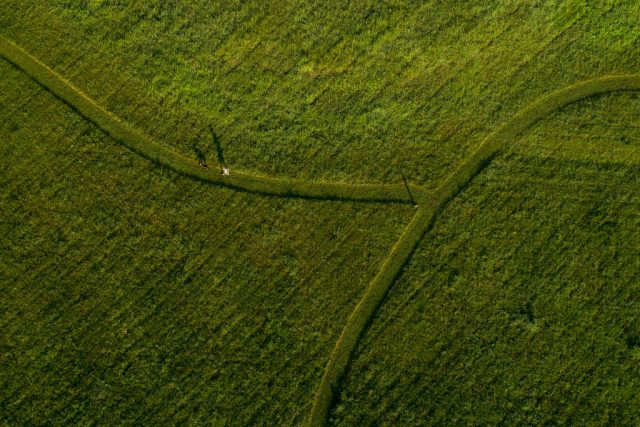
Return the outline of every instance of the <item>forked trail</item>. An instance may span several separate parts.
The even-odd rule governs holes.
[[[429,192],[420,187],[409,187],[418,202],[418,210],[386,258],[351,314],[330,356],[314,400],[308,423],[313,426],[325,425],[353,352],[361,336],[422,237],[430,230],[437,216],[451,200],[465,188],[498,153],[527,129],[549,114],[569,104],[595,95],[619,91],[640,91],[640,75],[606,76],[581,82],[549,94],[532,103],[487,137],[480,145],[435,191]],[[182,174],[199,180],[240,190],[276,196],[391,203],[413,203],[405,185],[363,184],[349,184],[333,182],[321,182],[253,175],[242,171],[236,171],[228,177],[201,167],[195,162],[161,145],[107,111],[62,77],[12,42],[0,36],[0,56],[21,69],[40,84],[118,141],[140,155]]]
[[[508,143],[512,142],[527,129],[549,114],[571,103],[599,94],[620,91],[633,91],[640,90],[640,75],[628,75],[624,76],[607,76],[581,82],[549,94],[532,103],[487,137],[473,153],[433,192],[424,196],[418,203],[419,209],[393,248],[347,321],[346,325],[331,354],[320,385],[318,389],[308,423],[312,426],[322,426],[327,423],[331,407],[337,396],[340,382],[346,371],[353,352],[361,336],[422,237],[430,230],[437,216],[452,198],[461,192]]]

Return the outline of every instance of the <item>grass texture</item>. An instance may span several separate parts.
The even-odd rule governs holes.
[[[479,2],[430,1],[407,4],[383,3],[368,0],[354,4],[338,1],[310,4],[294,0],[279,0],[271,3],[247,2],[174,1],[161,4],[147,0],[129,4],[100,1],[44,3],[36,0],[6,0],[0,7],[0,25],[5,35],[74,84],[105,109],[166,146],[186,156],[192,156],[191,143],[208,138],[208,125],[212,125],[221,139],[230,168],[307,180],[399,184],[402,174],[412,183],[434,189],[473,151],[478,142],[513,115],[544,94],[590,77],[634,73],[638,66],[636,54],[639,5],[623,1],[588,3],[573,1],[557,4],[544,0]]]
[[[607,76],[578,83],[555,92],[533,103],[515,116],[483,141],[479,147],[433,194],[425,195],[416,188],[411,191],[418,194],[420,201],[418,211],[394,246],[348,319],[346,325],[331,354],[315,398],[308,425],[321,426],[326,424],[341,380],[346,371],[352,354],[362,334],[424,234],[428,232],[438,214],[490,161],[499,151],[534,124],[551,113],[569,104],[595,95],[619,91],[629,91],[640,90],[640,75]],[[240,174],[225,178],[200,167],[195,163],[155,143],[114,117],[48,67],[8,40],[0,37],[0,54],[32,77],[110,135],[137,153],[153,161],[192,178],[263,194],[312,198],[341,199],[373,201],[408,201],[407,189],[403,186],[389,186],[333,184],[317,184],[292,180],[281,180]]]
[[[640,74],[626,76],[607,76],[575,84],[544,97],[517,114],[494,133],[486,138],[479,147],[433,194],[426,197],[419,205],[418,211],[386,259],[355,309],[351,314],[343,331],[331,355],[310,416],[309,425],[322,426],[327,423],[332,404],[336,399],[340,382],[348,367],[351,356],[362,334],[423,236],[428,232],[437,216],[453,198],[457,196],[482,170],[489,163],[491,159],[533,125],[553,112],[577,101],[597,95],[611,92],[640,90]]]
[[[47,215],[38,216],[36,196],[19,201],[32,187],[57,204],[45,204],[55,225],[55,242],[48,248],[45,228],[8,210],[6,253],[27,255],[15,262],[25,277],[19,277],[3,256],[1,272],[10,284],[4,290],[18,303],[20,292],[29,294],[2,321],[13,326],[7,337],[22,337],[6,346],[6,365],[27,372],[30,385],[4,377],[6,393],[0,396],[14,423],[38,422],[25,414],[38,405],[31,388],[45,390],[45,418],[86,422],[91,413],[108,422],[112,410],[115,419],[151,423],[176,418],[184,421],[255,424],[268,420],[277,424],[376,423],[367,410],[392,424],[393,413],[384,412],[396,397],[385,398],[382,379],[371,405],[364,398],[357,409],[344,399],[363,370],[361,359],[352,373],[353,354],[381,354],[369,335],[381,312],[387,323],[389,297],[394,305],[405,271],[423,257],[426,233],[446,220],[451,207],[467,202],[466,194],[511,144],[549,115],[562,117],[569,104],[599,95],[640,89],[635,51],[638,40],[637,5],[621,2],[423,2],[413,6],[364,1],[339,7],[333,2],[144,2],[128,5],[100,1],[47,3],[10,0],[0,7],[0,27],[16,44],[0,36],[0,54],[121,144],[154,162],[129,161],[117,171],[135,181],[136,171],[150,174],[131,192],[145,194],[163,187],[168,197],[156,197],[150,209],[130,194],[110,201],[88,172],[69,183],[90,194],[94,190],[105,203],[131,205],[143,212],[125,222],[144,236],[129,235],[96,206],[88,206],[98,229],[115,228],[106,238],[87,225],[66,243],[69,233],[54,211],[68,202],[60,202],[64,166],[56,165],[57,176],[39,167],[41,182],[30,184],[28,162],[61,157],[67,168],[83,170],[84,159],[99,158],[100,150],[81,146],[86,156],[69,154],[61,147],[74,144],[78,132],[49,129],[55,153],[39,147],[32,154],[27,147],[42,138],[19,127],[20,120],[9,117],[1,130],[9,137],[5,161],[23,166],[6,169],[6,206],[28,203],[27,211],[47,224]],[[335,242],[303,245],[292,232],[278,238],[293,212],[308,214],[318,207],[318,218],[292,222],[293,230],[313,229],[310,239],[338,226],[326,201],[287,200],[289,198],[340,200],[356,225],[342,231],[356,237],[365,228],[392,249],[384,257],[380,247],[356,257],[370,243],[364,237],[344,249]],[[189,159],[188,148],[199,131],[211,122],[219,129],[227,163],[231,165],[231,176],[220,176],[217,170],[208,171]],[[102,334],[117,349],[119,337],[100,326],[114,319],[123,327],[133,323],[136,337],[112,355],[95,342]],[[28,287],[56,263],[80,266],[62,286]],[[58,334],[74,334],[66,345],[55,342],[55,336],[35,340],[18,321],[25,312],[38,329],[49,321]],[[59,317],[63,310],[82,320],[93,303],[99,313],[91,324],[100,332],[85,338],[87,327],[75,331]],[[111,145],[109,161],[86,160],[88,171],[115,171],[120,158],[128,158]],[[81,303],[103,273],[108,285],[103,296],[117,303],[105,308],[97,297],[86,307]],[[175,181],[202,200],[168,214],[171,205],[182,203]],[[129,369],[142,367],[160,380],[135,388]],[[164,223],[178,228],[196,243],[189,251],[171,239]],[[399,182],[406,175],[419,208],[412,219],[397,213],[412,201],[407,189]],[[31,98],[2,94],[3,110],[27,108]],[[571,138],[559,142],[550,156],[574,156]],[[94,251],[87,268],[74,248],[81,242]],[[259,237],[251,235],[259,217],[276,218]],[[590,145],[592,157],[615,158],[596,141]],[[133,254],[148,247],[161,248],[143,261]],[[26,220],[37,238],[15,233]],[[358,215],[349,201],[378,202],[376,205],[358,203],[368,214]],[[525,308],[516,320],[529,328],[530,311]],[[71,347],[90,350],[74,364]],[[324,260],[316,279],[312,260],[317,253]],[[463,230],[468,217],[447,228],[449,234]],[[89,285],[75,296],[74,283],[85,277]],[[100,252],[86,240],[91,237],[109,247]],[[411,344],[401,339],[389,360]],[[108,255],[124,245],[123,258],[115,261]],[[59,377],[74,383],[51,390]],[[163,275],[147,287],[155,266]],[[183,178],[181,175],[227,188],[215,188]],[[128,313],[126,306],[142,312],[142,320]],[[196,217],[196,231],[188,232],[189,218]],[[472,252],[469,262],[478,263],[484,255]],[[98,391],[101,381],[113,387],[105,393]],[[173,318],[181,333],[168,333]],[[122,285],[117,272],[136,285]],[[201,350],[188,337],[205,340]],[[39,126],[36,118],[24,118],[34,129]],[[201,216],[238,217],[206,221]],[[468,203],[491,204],[485,196]],[[450,261],[430,253],[443,267]],[[365,267],[383,260],[376,272]],[[261,195],[282,196],[265,203]],[[56,363],[56,353],[72,372]],[[280,357],[289,345],[294,356]],[[170,253],[177,249],[184,257],[180,261]],[[625,153],[636,152],[628,139]],[[420,332],[406,335],[419,343]],[[67,122],[82,122],[67,112]],[[256,329],[251,316],[264,320]],[[349,184],[349,182],[379,182],[384,184]]]
[[[549,124],[538,139],[533,128],[519,139],[524,147],[498,155],[439,215],[427,238],[420,243],[357,346],[330,417],[331,425],[411,425],[425,423],[436,425],[502,425],[589,424],[634,425],[639,401],[639,356],[637,316],[640,285],[637,272],[639,215],[637,146],[634,164],[624,159],[604,162],[595,155],[588,160],[571,160],[531,155],[534,138],[538,149],[548,147],[555,133],[571,134]],[[564,137],[564,151],[590,144],[589,138],[576,135]],[[623,145],[614,139],[599,141],[601,150]],[[592,109],[583,109],[585,124],[593,121]],[[626,126],[616,132],[638,136],[638,131]]]
[[[123,122],[98,105],[85,94],[41,62],[6,38],[0,36],[0,55],[18,67],[111,136],[132,150],[148,159],[192,178],[236,189],[263,194],[318,199],[399,202],[412,203],[411,198],[404,184],[392,185],[352,184],[321,182],[315,183],[302,180],[256,176],[235,169],[230,176],[222,176],[217,169],[212,170],[203,168],[193,161],[153,141],[147,136]],[[410,192],[420,194],[420,189],[412,188]]]
[[[171,424],[181,421],[198,424],[252,424],[264,419],[283,425],[304,424],[325,363],[346,318],[415,209],[405,204],[359,203],[263,196],[211,185],[154,164],[121,145],[9,63],[0,60],[0,131],[2,135],[0,183],[0,299],[0,424],[31,425],[53,420],[69,424],[112,423]]]

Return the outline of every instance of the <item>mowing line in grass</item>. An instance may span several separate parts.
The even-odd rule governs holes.
[[[509,142],[513,142],[516,138],[534,124],[551,113],[569,104],[595,95],[619,91],[633,91],[640,90],[640,75],[627,75],[623,76],[606,76],[578,83],[547,95],[532,103],[487,137],[473,153],[432,193],[423,197],[418,211],[382,265],[349,318],[331,354],[316,395],[308,422],[309,426],[322,426],[327,423],[331,407],[338,394],[340,382],[346,371],[352,354],[365,329],[372,319],[387,293],[423,236],[431,229],[437,216],[451,200],[459,194]]]
[[[595,95],[619,91],[640,90],[640,75],[607,76],[579,83],[552,93],[531,104],[486,138],[474,153],[431,194],[418,187],[410,187],[405,183],[396,185],[374,184],[351,184],[331,182],[312,182],[304,180],[259,176],[236,170],[227,177],[201,167],[195,162],[159,144],[108,112],[58,74],[4,37],[0,36],[0,55],[23,71],[92,122],[131,150],[159,164],[192,178],[243,191],[286,197],[340,200],[413,203],[412,192],[420,204],[418,211],[392,249],[349,318],[330,356],[314,401],[309,420],[309,425],[324,425],[337,394],[340,381],[347,369],[351,355],[364,331],[420,240],[432,227],[437,216],[449,202],[467,186],[505,145],[548,114],[569,104]]]
[[[158,143],[110,113],[57,73],[6,38],[0,35],[0,56],[19,68],[90,121],[94,123],[112,137],[136,153],[158,164],[195,179],[243,191],[268,195],[314,199],[344,200],[355,201],[412,203],[403,184],[353,184],[334,182],[309,181],[305,180],[254,175],[240,170],[232,169],[229,176],[224,176],[219,173],[200,166],[195,162]],[[425,193],[418,187],[413,187],[412,192],[418,196]]]

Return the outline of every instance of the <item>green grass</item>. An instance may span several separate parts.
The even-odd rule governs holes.
[[[617,77],[603,77],[575,84],[546,96],[528,106],[487,138],[471,156],[431,195],[420,197],[424,202],[403,234],[392,250],[351,315],[331,355],[310,416],[310,423],[314,425],[324,425],[357,342],[418,243],[432,225],[435,217],[491,160],[506,145],[538,121],[556,110],[576,101],[599,94],[617,91],[640,90],[640,76],[629,75]],[[0,38],[0,53],[103,130],[134,151],[161,165],[166,166],[184,175],[198,179],[256,193],[313,198],[384,201],[402,201],[402,193],[409,190],[399,186],[392,190],[389,186],[327,184],[258,177],[240,173],[226,178],[199,167],[178,154],[164,148],[117,119],[53,71],[11,42]]]
[[[322,368],[349,312],[414,209],[408,206],[280,199],[233,191],[194,181],[150,162],[123,148],[12,66],[1,63],[2,129],[1,217],[0,263],[1,317],[0,402],[2,423],[35,424],[54,419],[62,423],[171,423],[178,421],[248,424],[264,418],[283,424],[299,424],[306,418]]]
[[[160,5],[150,1],[121,6],[108,2],[43,2],[7,0],[0,7],[0,23],[3,33],[84,91],[100,105],[151,137],[191,157],[190,142],[206,138],[209,123],[218,130],[231,168],[278,176],[352,182],[399,183],[403,172],[411,182],[435,188],[483,138],[532,101],[552,91],[591,77],[635,73],[640,65],[633,52],[637,42],[639,6],[628,1],[587,5],[574,0],[557,5],[545,1],[441,2],[431,1],[402,5],[375,1],[314,3],[276,0],[267,6],[257,2],[172,2]]]
[[[334,424],[348,425],[372,423],[411,424],[427,419],[431,424],[541,424],[552,423],[633,425],[638,402],[638,291],[638,197],[638,152],[640,108],[637,94],[617,94],[584,101],[564,109],[514,141],[513,148],[493,161],[439,216],[359,344],[331,420]],[[598,152],[583,151],[583,147],[598,144]]]
[[[637,382],[627,381],[638,353],[633,320],[635,270],[621,265],[618,253],[632,266],[638,240],[633,198],[617,198],[613,191],[637,187],[637,95],[606,95],[564,106],[585,97],[639,86],[633,77],[592,81],[599,76],[637,74],[640,6],[625,2],[457,2],[318,4],[295,2],[184,2],[120,4],[101,1],[43,3],[11,0],[0,5],[1,33],[46,64],[46,68],[4,42],[3,54],[76,109],[69,108],[3,61],[1,106],[3,225],[0,272],[8,302],[0,313],[0,324],[11,327],[1,337],[0,381],[7,385],[0,401],[5,423],[69,422],[279,424],[322,423],[330,411],[334,423],[465,423],[627,422],[632,419]],[[491,359],[499,334],[498,317],[540,338],[535,348],[556,351],[526,371],[520,356],[532,340],[502,343],[502,358]],[[227,181],[197,166],[191,147],[207,139],[210,124],[220,137],[232,175]],[[486,285],[487,250],[510,253],[503,300]],[[571,306],[575,317],[549,306],[565,287],[581,290],[581,283],[594,284],[595,292]],[[477,296],[481,302],[462,319],[441,287],[460,276],[459,302]],[[454,334],[457,351],[422,361],[434,339]],[[408,201],[401,174],[414,185],[419,211],[400,205],[352,203],[347,201]],[[545,299],[516,298],[537,284],[532,265],[544,272]],[[618,317],[599,308],[601,301],[631,307]],[[538,321],[541,312],[567,329],[548,329]],[[612,252],[596,239],[621,233]],[[402,318],[390,340],[382,340],[380,331]],[[439,317],[413,322],[427,304]],[[119,147],[109,136],[155,162],[146,161]],[[500,233],[508,211],[513,239]],[[526,249],[529,243],[536,254],[552,251],[538,263]],[[602,354],[596,365],[583,341]],[[575,126],[572,114],[586,111],[586,120]],[[607,339],[604,325],[623,325]],[[447,245],[464,236],[453,256]],[[600,284],[604,276],[612,279],[611,293]],[[509,313],[493,316],[493,302]],[[509,244],[526,253],[515,258]],[[570,223],[580,212],[587,222]],[[491,268],[506,263],[498,254]],[[570,343],[558,348],[558,335]],[[510,197],[502,212],[500,197]],[[579,268],[592,260],[596,269]],[[598,205],[581,211],[591,199]]]
[[[601,94],[612,92],[640,90],[640,74],[620,77],[604,77],[575,84],[546,96],[527,107],[486,138],[474,153],[457,169],[431,194],[425,196],[416,214],[392,250],[348,320],[346,325],[331,355],[310,416],[310,424],[321,426],[326,424],[332,404],[335,400],[340,389],[340,382],[349,364],[351,356],[362,334],[423,236],[430,230],[436,218],[451,200],[455,198],[491,161],[497,154],[506,149],[526,130],[551,113],[574,102]]]
[[[182,174],[199,180],[227,186],[235,189],[268,195],[339,200],[401,202],[411,203],[411,196],[408,191],[420,194],[419,188],[409,189],[403,184],[394,186],[390,185],[323,183],[283,178],[262,177],[235,170],[229,177],[221,175],[219,169],[206,169],[181,155],[159,144],[109,113],[65,79],[12,42],[0,36],[0,55],[10,62],[23,70],[30,76],[108,134],[132,150],[148,159]]]

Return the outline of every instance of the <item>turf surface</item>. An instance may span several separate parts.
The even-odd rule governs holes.
[[[2,88],[3,205],[5,236],[0,265],[8,297],[0,322],[11,327],[3,336],[2,380],[7,386],[1,402],[6,422],[34,423],[46,420],[155,423],[177,420],[218,424],[303,423],[330,351],[357,301],[414,212],[410,207],[275,199],[212,188],[136,158],[4,62]],[[210,124],[218,131],[230,166],[256,174],[336,182],[347,186],[359,182],[399,184],[403,173],[412,183],[435,189],[478,148],[481,141],[541,96],[593,77],[637,73],[638,6],[626,1],[587,5],[582,2],[527,2],[312,5],[290,2],[187,3],[33,2],[7,2],[0,6],[0,30],[83,91],[101,106],[172,151],[193,159],[192,145],[201,143]],[[501,155],[438,218],[432,231],[442,238],[425,237],[360,344],[331,416],[334,423],[377,422],[431,423],[518,422],[537,424],[554,421],[629,423],[636,415],[637,337],[631,320],[637,317],[637,179],[637,95],[610,95],[565,107],[522,136],[510,135],[514,152]],[[436,305],[444,300],[451,273],[485,304],[462,319]],[[483,270],[487,258],[512,244],[526,254],[511,258],[502,301],[492,293],[492,276]],[[538,341],[503,342],[502,358],[490,359],[501,336],[491,306],[505,307],[508,321],[538,335]],[[591,299],[570,305],[577,321],[549,305],[562,299],[565,286],[582,291],[581,282],[597,289]],[[399,305],[393,316],[424,326],[393,331],[392,341],[377,340],[389,310]],[[445,321],[413,321],[423,289],[430,289],[429,302]],[[462,349],[434,359],[427,343],[459,331],[452,341]],[[460,235],[477,235],[459,251],[464,263],[438,251]],[[520,357],[530,349],[551,349],[531,362],[537,368],[527,372]],[[537,285],[532,265],[541,270],[543,298],[519,297]],[[280,311],[264,315],[273,330],[251,323],[262,315],[263,303]],[[136,334],[111,339],[120,324],[135,324]],[[524,207],[527,213],[505,217],[498,207],[507,193],[509,214]],[[626,307],[617,318],[607,310],[588,316],[606,302],[606,307]],[[587,119],[575,126],[570,120],[579,108]],[[616,251],[608,250],[604,235],[614,236]],[[514,229],[515,237],[507,240],[499,227]],[[570,373],[559,354],[573,357]],[[585,343],[602,355],[596,364]],[[581,223],[570,222],[581,215],[594,219]],[[212,327],[201,327],[213,311]],[[263,351],[276,336],[286,338]],[[489,322],[476,334],[479,318]],[[537,323],[545,315],[554,327]],[[91,298],[86,291],[105,288]],[[80,327],[93,312],[96,319]]]
[[[51,419],[63,423],[114,422],[159,423],[179,421],[248,424],[265,418],[283,424],[301,423],[309,412],[313,394],[329,352],[358,297],[414,209],[393,205],[277,199],[246,194],[198,183],[150,163],[117,144],[16,69],[3,62],[2,101],[3,144],[2,201],[0,284],[2,293],[0,395],[1,419],[9,424],[37,424]]]

